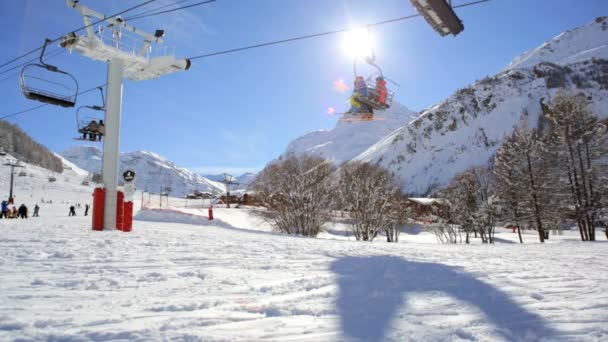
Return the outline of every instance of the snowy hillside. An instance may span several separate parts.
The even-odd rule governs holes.
[[[30,208],[42,198],[48,199],[51,194],[55,194],[56,197],[65,199],[67,201],[69,197],[77,196],[76,197],[85,201],[89,201],[93,192],[93,184],[87,185],[83,185],[83,181],[87,180],[89,173],[72,165],[68,162],[64,164],[64,168],[62,173],[57,173],[41,167],[23,162],[19,162],[20,167],[15,169],[13,192],[16,205],[25,204]],[[0,171],[0,196],[5,199],[9,198],[10,180],[10,167],[4,165],[1,173]],[[10,155],[0,156],[0,164],[4,164],[15,159]],[[67,214],[67,206],[64,206],[66,209],[65,213]]]
[[[565,32],[543,44],[538,48],[514,59],[509,68],[492,77],[488,77],[460,90],[441,103],[415,114],[398,104],[386,112],[378,112],[387,120],[361,124],[341,122],[332,130],[309,133],[291,142],[285,152],[312,153],[333,160],[337,163],[353,159],[377,163],[396,173],[400,177],[404,190],[414,194],[423,194],[439,186],[445,185],[456,174],[472,166],[482,165],[487,163],[507,135],[524,119],[532,128],[537,125],[542,99],[546,102],[550,101],[559,88],[583,91],[592,99],[594,110],[600,115],[608,116],[608,60],[601,58],[608,58],[608,18],[601,17],[588,24]]]
[[[383,137],[410,121],[412,116],[418,115],[416,113],[399,104],[395,103],[389,110],[374,112],[378,121],[358,122],[353,122],[339,121],[333,129],[313,132],[296,139],[289,144],[285,153],[305,153],[314,154],[332,160],[337,164],[352,159],[364,151]]]
[[[86,170],[81,168],[75,164],[71,162],[62,156],[56,153],[54,153],[55,156],[59,158],[62,162],[64,171],[66,170],[70,170],[74,173],[81,176],[86,177],[90,176],[90,172]]]
[[[210,180],[184,168],[178,167],[165,158],[155,153],[144,151],[134,151],[136,152],[121,153],[120,159],[121,163],[120,168],[120,173],[127,169],[136,171],[136,187],[142,190],[146,189],[152,192],[159,192],[161,187],[172,187],[171,195],[176,196],[182,196],[195,190],[213,192],[225,192],[224,184]],[[62,153],[63,157],[75,164],[90,172],[100,172],[102,164],[102,152],[95,147],[89,146],[72,147]]]
[[[608,335],[608,267],[600,261],[608,257],[606,243],[582,243],[576,231],[565,231],[540,245],[536,231],[523,231],[525,244],[516,243],[518,235],[509,229],[497,228],[496,245],[481,245],[477,238],[471,244],[441,245],[430,232],[402,233],[398,243],[386,243],[381,237],[371,242],[355,241],[340,218],[330,223],[317,239],[277,234],[250,209],[214,208],[215,221],[208,221],[208,208],[195,208],[192,201],[169,199],[163,210],[141,210],[140,195],[135,196],[133,232],[91,231],[91,216],[84,216],[84,203],[91,203],[92,186],[80,184],[84,179],[74,167],[59,174],[26,163],[15,178],[16,204],[40,205],[40,218],[0,219],[0,341],[431,341],[604,341]],[[0,174],[4,198],[7,194],[9,171]],[[78,204],[75,217],[68,217],[68,206]],[[2,164],[10,157],[0,157]]]
[[[560,64],[565,64],[578,62],[595,57],[600,58],[608,59],[608,17],[604,16],[598,18],[593,22],[586,25],[569,30],[546,42],[537,48],[526,52],[513,60],[508,67],[508,69],[519,68],[529,68],[541,62],[550,62]]]
[[[137,213],[131,234],[118,231],[91,231],[91,216],[83,217],[83,208],[76,208],[76,217],[67,217],[68,204],[90,201],[90,193],[74,191],[81,186],[59,179],[51,190],[43,180],[44,171],[27,167],[33,175],[30,189],[18,187],[18,196],[31,208],[45,193],[39,218],[0,220],[0,341],[419,341],[605,341],[608,336],[608,275],[606,242],[582,243],[576,231],[567,231],[540,245],[535,231],[524,231],[525,244],[514,243],[518,236],[510,230],[498,228],[495,246],[481,245],[476,238],[471,245],[439,245],[430,233],[402,234],[399,243],[353,241],[353,237],[327,234],[322,238],[304,238],[273,233],[246,209],[215,209],[216,220],[208,221],[205,210],[173,208],[169,210]],[[339,231],[340,222],[329,225],[328,232]]]
[[[247,188],[247,187],[254,179],[256,175],[255,173],[247,172],[236,177],[236,182],[238,182],[238,185],[234,185],[230,188],[233,189],[242,189]],[[216,174],[212,175],[203,175],[204,178],[214,181],[220,182],[224,180],[225,176],[222,174]]]
[[[551,48],[541,48],[516,59],[512,65],[517,65],[492,77],[488,77],[468,87],[461,89],[441,103],[423,111],[417,119],[389,135],[355,158],[363,161],[376,162],[394,172],[400,177],[404,189],[412,193],[422,194],[447,183],[453,176],[469,167],[486,164],[498,148],[506,136],[511,134],[514,128],[524,121],[531,127],[536,127],[541,110],[540,101],[549,102],[561,88],[585,92],[592,101],[592,109],[603,118],[608,115],[608,60],[595,58],[561,65],[550,62],[576,60],[575,56],[595,57],[593,50],[603,55],[603,49],[608,43],[608,31],[604,32],[606,25],[606,18],[562,34],[542,46]],[[529,67],[525,65],[543,60],[544,61]],[[547,51],[552,51],[553,55],[549,55]]]

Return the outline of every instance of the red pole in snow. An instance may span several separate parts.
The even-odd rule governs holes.
[[[209,220],[213,220],[213,209],[211,205],[208,210],[208,216]]]

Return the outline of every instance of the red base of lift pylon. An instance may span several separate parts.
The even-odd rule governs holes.
[[[124,193],[118,190],[117,195],[117,205],[116,228],[124,232],[132,232],[133,202],[124,202]],[[92,230],[101,231],[104,229],[104,213],[105,189],[101,188],[95,188],[93,195],[92,222]]]

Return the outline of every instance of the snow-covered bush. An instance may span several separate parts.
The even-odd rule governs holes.
[[[260,204],[269,210],[259,212],[279,231],[290,234],[315,237],[322,229],[323,225],[329,221],[332,208],[334,187],[333,175],[335,168],[332,163],[316,156],[291,154],[268,165],[261,171],[253,182],[252,187]]]
[[[397,241],[399,228],[406,222],[408,215],[399,184],[394,175],[382,168],[371,164],[360,162],[352,162],[341,166],[337,192],[338,205],[341,209],[348,210],[353,232],[357,240],[371,241],[382,231],[386,232],[388,242]]]

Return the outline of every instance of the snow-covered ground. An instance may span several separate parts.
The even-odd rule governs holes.
[[[88,203],[91,189],[62,182],[62,175],[52,188],[34,176],[17,184],[16,193],[30,208],[43,197],[54,202],[41,204],[40,218],[0,221],[0,340],[88,341],[93,340],[149,341],[154,340],[189,341],[470,341],[531,340],[604,341],[608,339],[608,251],[608,242],[580,243],[575,232],[552,237],[542,246],[533,232],[526,232],[524,245],[516,244],[516,234],[500,228],[497,245],[438,245],[428,233],[402,234],[400,243],[389,244],[380,239],[372,243],[358,242],[344,234],[344,225],[337,224],[316,239],[275,234],[248,209],[214,209],[215,221],[207,221],[207,210],[171,207],[169,211],[140,211],[131,234],[115,231],[91,232],[90,217],[82,217],[83,209],[77,209],[78,217],[67,217],[68,203]]]

